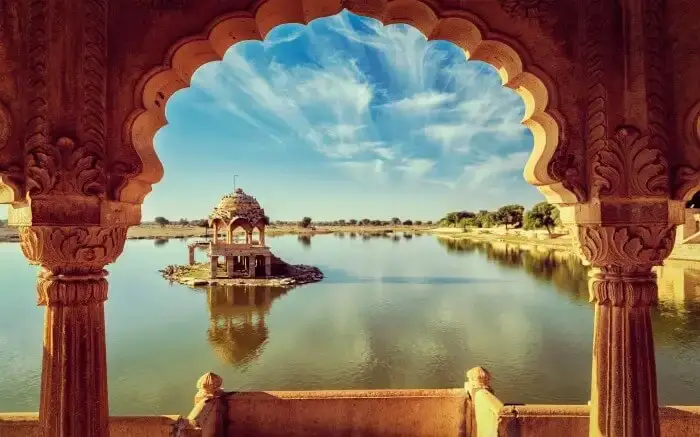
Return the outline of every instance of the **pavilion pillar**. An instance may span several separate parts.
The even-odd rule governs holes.
[[[272,275],[271,270],[272,265],[271,261],[271,257],[272,256],[268,255],[266,256],[265,257],[265,274],[268,278],[269,277]]]
[[[196,246],[188,246],[189,258],[189,265],[194,265],[195,263],[195,250]]]
[[[227,276],[230,278],[234,277],[235,273],[234,268],[235,266],[234,261],[235,263],[234,257],[230,256],[227,256],[226,258]]]
[[[210,278],[213,279],[217,278],[218,274],[218,256],[212,256],[214,255],[210,256]]]
[[[213,224],[213,234],[212,239],[213,237],[213,243],[216,244],[218,243],[219,234],[218,221],[214,221]]]
[[[261,246],[265,246],[266,245],[265,238],[265,228],[262,228],[259,233],[260,244]]]
[[[250,255],[246,257],[247,259],[247,263],[248,269],[247,271],[248,277],[255,277],[255,257],[254,255]]]

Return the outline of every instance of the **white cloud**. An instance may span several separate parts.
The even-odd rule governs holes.
[[[404,172],[406,176],[418,179],[423,177],[435,167],[436,161],[430,159],[420,158],[414,158],[412,159],[404,159],[401,164],[396,167],[397,170]]]
[[[385,170],[385,162],[379,158],[374,160],[366,161],[346,161],[333,163],[334,165],[349,174],[360,182],[366,182],[369,180],[375,183],[383,183],[387,181]]]
[[[397,156],[397,152],[395,151],[389,147],[377,147],[373,149],[373,152],[381,158],[389,161],[395,159]]]
[[[366,142],[346,142],[324,143],[317,146],[318,151],[328,157],[333,158],[352,158],[364,152],[371,151],[378,147],[380,148],[385,143],[368,141]]]
[[[373,20],[364,20],[365,33],[358,33],[356,23],[350,24],[347,12],[337,16],[284,30],[275,30],[262,48],[255,48],[254,43],[240,44],[229,50],[223,62],[197,71],[193,84],[207,92],[217,108],[270,139],[266,144],[311,148],[326,160],[361,180],[376,182],[391,177],[413,178],[448,187],[459,186],[466,173],[458,174],[460,165],[475,160],[471,155],[477,151],[481,163],[466,166],[477,181],[486,178],[483,172],[500,159],[502,166],[517,156],[517,152],[501,159],[496,154],[513,148],[508,143],[521,138],[525,129],[520,123],[523,111],[519,97],[501,85],[494,70],[484,64],[462,62],[458,57],[462,52],[457,49],[452,59],[447,51],[434,49],[417,30],[401,25],[384,26]],[[290,63],[286,45],[304,44],[305,52],[298,63]],[[328,30],[345,37],[346,42],[335,46],[329,37]],[[426,149],[429,156],[415,159],[417,147],[438,146]],[[448,166],[452,174],[443,173]]]
[[[465,166],[462,173],[457,181],[458,185],[464,185],[470,189],[477,189],[488,182],[497,181],[505,174],[517,171],[522,172],[529,156],[530,152],[515,152],[504,156],[492,155],[482,162]]]
[[[451,93],[443,93],[431,91],[416,94],[412,96],[404,98],[400,100],[388,103],[382,106],[402,111],[423,111],[432,110],[438,108],[446,103],[452,102],[456,100],[457,96]]]

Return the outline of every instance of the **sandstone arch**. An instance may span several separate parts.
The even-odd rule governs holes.
[[[168,100],[175,92],[188,86],[195,71],[204,64],[221,60],[228,48],[241,41],[261,40],[276,26],[288,23],[305,23],[340,12],[343,5],[352,12],[378,19],[386,25],[400,23],[412,25],[429,39],[450,41],[463,49],[468,59],[485,61],[497,70],[503,84],[520,95],[526,107],[523,124],[531,130],[534,140],[533,149],[524,171],[525,179],[539,189],[551,203],[570,204],[586,200],[586,195],[579,178],[581,171],[563,171],[554,164],[555,155],[564,155],[566,136],[566,122],[557,108],[559,103],[556,85],[546,72],[534,65],[526,49],[518,42],[506,36],[490,30],[485,21],[473,14],[462,10],[450,11],[437,10],[421,0],[406,0],[359,2],[332,0],[321,1],[283,0],[267,0],[254,13],[240,12],[226,14],[216,19],[201,33],[181,39],[170,48],[162,64],[145,73],[136,86],[135,99],[138,104],[125,123],[124,133],[141,159],[141,170],[118,193],[118,200],[131,203],[141,203],[153,185],[162,178],[163,168],[153,148],[153,139],[157,131],[167,123],[165,108]]]
[[[472,57],[495,65],[503,81],[523,94],[535,135],[557,133],[536,144],[526,175],[552,200],[564,202],[561,219],[571,224],[580,253],[595,269],[588,287],[595,305],[590,427],[590,436],[659,436],[658,407],[650,310],[658,294],[653,267],[661,263],[672,247],[676,224],[682,223],[682,200],[696,189],[700,180],[697,116],[700,87],[696,77],[700,68],[697,9],[691,0],[628,2],[596,0],[285,0],[37,0],[3,0],[0,18],[0,202],[11,202],[9,223],[20,228],[21,248],[28,259],[44,268],[38,279],[39,302],[46,306],[45,339],[40,410],[42,434],[106,436],[108,423],[104,307],[108,286],[104,267],[119,258],[129,226],[140,223],[140,204],[163,172],[152,146],[153,135],[166,121],[162,111],[169,95],[186,85],[197,66],[220,57],[221,46],[240,40],[259,39],[280,23],[303,23],[347,9],[385,23],[409,23],[431,38],[453,41]],[[69,381],[95,381],[87,389]],[[71,39],[52,38],[60,30]]]

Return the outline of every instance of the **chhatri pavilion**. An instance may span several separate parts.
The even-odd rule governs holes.
[[[232,193],[224,196],[209,218],[209,223],[213,230],[213,235],[209,245],[208,254],[211,265],[211,278],[216,279],[219,274],[219,258],[225,258],[226,278],[243,277],[271,276],[272,254],[269,247],[265,246],[265,229],[267,221],[264,210],[253,196],[244,193],[242,189],[238,188]],[[219,241],[219,233],[225,229],[225,240]],[[235,233],[240,228],[244,233]],[[237,237],[242,234],[243,238]]]

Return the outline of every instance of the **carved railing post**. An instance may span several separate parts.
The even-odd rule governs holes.
[[[39,414],[43,436],[87,436],[108,437],[108,408],[104,305],[108,293],[107,272],[102,268],[116,259],[122,251],[126,237],[126,227],[74,226],[26,226],[20,228],[21,247],[27,259],[42,266],[38,281],[38,304],[45,306],[44,343]]]
[[[474,367],[466,372],[465,390],[471,400],[470,404],[471,408],[467,413],[467,427],[466,431],[470,437],[496,437],[499,431],[500,415],[503,404],[493,393],[491,385],[491,378],[489,372],[482,367]]]
[[[673,248],[675,227],[667,224],[650,225],[637,225],[617,226],[581,225],[577,228],[577,240],[581,255],[592,267],[589,284],[590,298],[595,307],[591,395],[590,432],[591,437],[660,437],[655,362],[651,312],[657,301],[657,283],[652,268],[661,264]]]
[[[198,379],[197,384],[197,392],[194,398],[194,407],[188,416],[188,420],[191,425],[201,430],[202,437],[224,437],[226,434],[226,417],[228,412],[226,396],[222,388],[223,380],[220,376],[209,371]]]

